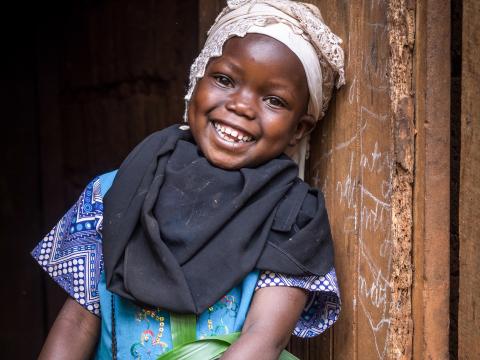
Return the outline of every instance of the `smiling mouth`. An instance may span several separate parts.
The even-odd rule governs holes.
[[[229,142],[236,143],[242,143],[253,142],[255,139],[250,135],[239,130],[217,122],[213,121],[213,125],[218,135],[223,139]]]

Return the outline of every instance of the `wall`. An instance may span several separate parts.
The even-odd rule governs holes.
[[[331,354],[338,359],[409,358],[411,354],[411,310],[412,262],[411,257],[413,157],[413,100],[411,95],[414,28],[414,10],[403,2],[367,1],[346,3],[337,1],[319,3],[326,21],[345,41],[344,48],[347,53],[346,69],[347,83],[338,93],[335,101],[331,105],[330,111],[313,136],[310,165],[312,184],[321,188],[325,193],[335,239],[336,260],[343,299],[343,307],[341,319],[330,335]]]
[[[462,69],[461,138],[459,230],[460,256],[459,264],[460,272],[458,327],[458,359],[480,359],[480,343],[479,338],[480,320],[479,316],[480,310],[480,277],[479,273],[480,265],[480,244],[478,238],[480,228],[478,220],[480,216],[478,201],[480,194],[480,94],[479,86],[480,76],[480,62],[478,53],[480,46],[480,29],[478,25],[480,20],[480,4],[473,0],[463,0]]]
[[[332,219],[337,256],[337,263],[344,298],[343,317],[330,336],[331,352],[335,358],[356,359],[389,358],[402,359],[419,358],[448,359],[449,315],[449,195],[450,83],[450,2],[444,1],[393,1],[319,2],[327,22],[344,39],[347,52],[347,86],[339,92],[336,100],[312,142],[311,182],[324,189]]]

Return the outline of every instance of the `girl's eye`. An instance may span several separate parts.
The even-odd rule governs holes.
[[[267,97],[265,100],[265,101],[270,107],[277,108],[285,108],[287,105],[285,101],[278,97]]]
[[[216,83],[223,87],[231,87],[233,84],[232,80],[228,77],[224,75],[218,74],[219,75],[214,75],[214,80],[215,78]]]

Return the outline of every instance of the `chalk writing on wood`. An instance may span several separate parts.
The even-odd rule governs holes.
[[[388,125],[388,114],[377,112],[366,106],[359,105],[359,125],[354,134],[348,138],[337,142],[323,152],[313,168],[313,180],[315,185],[323,189],[325,194],[332,194],[328,189],[333,187],[333,199],[328,199],[330,204],[341,210],[336,212],[342,216],[341,222],[343,235],[357,234],[357,254],[351,254],[357,256],[357,289],[355,302],[359,304],[358,311],[362,312],[365,318],[364,322],[370,328],[373,346],[378,358],[383,359],[386,354],[387,345],[386,341],[390,322],[388,311],[391,299],[389,278],[391,273],[391,204],[390,206],[392,157],[388,138],[382,139],[378,136]],[[328,171],[324,176],[324,169],[335,159],[348,160],[348,165],[342,175],[335,180]],[[356,102],[352,83],[349,90],[348,99]]]
[[[390,204],[391,164],[390,146],[387,138],[382,140],[378,136],[386,126],[386,121],[388,114],[378,113],[364,106],[360,106],[360,119],[368,124],[367,129],[360,134],[360,157],[359,164],[360,176],[359,193],[360,209],[359,216],[360,228],[358,240],[358,297],[360,306],[367,320],[372,333],[376,351],[379,359],[385,357],[387,345],[386,340],[390,322],[388,312],[391,296],[391,291],[389,279],[391,272],[391,253],[389,244],[391,243],[391,208]]]
[[[388,41],[387,11],[388,3],[384,0],[373,0],[369,2],[349,2],[348,7],[331,6],[330,2],[322,8],[341,31],[347,53],[346,73],[347,83],[335,101],[333,116],[329,116],[312,142],[312,160],[310,170],[312,183],[323,190],[331,219],[332,231],[336,248],[336,257],[341,283],[346,320],[341,320],[334,333],[339,335],[334,337],[335,355],[342,358],[383,359],[387,357],[387,340],[391,324],[389,311],[392,307],[392,289],[390,281],[392,274],[392,208],[391,204],[393,163],[390,85],[388,74],[391,56]],[[338,9],[346,9],[346,16],[336,18]],[[350,341],[345,345],[340,338]]]

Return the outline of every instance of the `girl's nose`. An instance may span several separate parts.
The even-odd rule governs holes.
[[[225,106],[228,110],[233,112],[239,116],[244,117],[250,120],[254,120],[256,116],[252,96],[243,92],[237,92],[231,96],[228,100]]]

